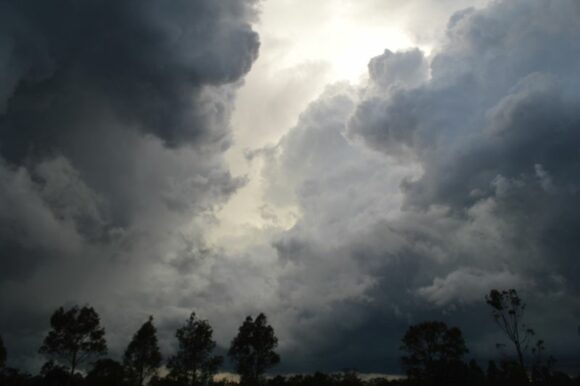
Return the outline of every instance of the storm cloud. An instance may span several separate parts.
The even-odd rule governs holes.
[[[258,17],[255,1],[99,1],[4,1],[0,2],[0,315],[0,328],[8,343],[14,363],[32,358],[51,310],[60,303],[94,302],[113,323],[112,334],[125,335],[146,314],[156,314],[157,307],[176,306],[180,301],[176,293],[200,290],[184,283],[192,271],[213,256],[203,241],[203,226],[212,220],[213,209],[222,203],[245,182],[231,176],[221,156],[231,143],[229,121],[236,91],[257,56],[260,41],[250,25]],[[112,316],[122,309],[132,310],[130,315]]]
[[[259,4],[255,1],[159,0],[54,1],[5,0],[0,3],[0,326],[13,364],[32,367],[51,311],[62,304],[91,302],[103,316],[113,355],[119,355],[129,334],[151,313],[156,316],[164,352],[169,351],[174,328],[193,310],[213,324],[220,349],[226,347],[244,315],[265,311],[280,337],[281,372],[356,370],[399,373],[399,340],[409,324],[439,318],[464,329],[473,358],[496,358],[495,344],[501,339],[482,300],[490,288],[518,288],[528,302],[528,317],[551,353],[565,361],[572,356],[580,306],[578,248],[580,169],[580,8],[574,0],[504,0],[458,11],[448,21],[444,36],[428,54],[419,48],[398,52],[389,49],[369,60],[367,82],[331,84],[296,120],[296,124],[272,146],[248,149],[247,159],[259,165],[262,185],[260,213],[266,224],[234,250],[208,244],[205,231],[216,223],[215,211],[243,188],[247,179],[231,176],[223,156],[232,141],[230,122],[237,91],[258,54],[259,40],[251,25],[257,21]],[[456,7],[484,2],[447,1],[436,17]],[[387,5],[397,12],[394,2],[367,2],[377,12]]]
[[[397,371],[397,341],[408,324],[427,319],[443,319],[463,327],[471,343],[473,356],[482,360],[494,356],[494,344],[502,338],[494,333],[493,323],[483,324],[474,320],[487,317],[483,297],[492,288],[519,288],[529,302],[529,318],[555,355],[568,360],[574,349],[567,337],[575,334],[578,313],[578,242],[573,230],[578,228],[578,167],[580,160],[579,66],[580,8],[573,0],[495,2],[479,10],[471,8],[455,13],[448,23],[445,40],[429,55],[416,50],[385,53],[369,61],[369,83],[362,87],[333,85],[302,115],[297,125],[276,145],[263,154],[268,158],[263,173],[272,202],[296,207],[301,216],[293,228],[279,236],[273,244],[281,260],[290,267],[279,280],[283,297],[295,306],[293,333],[296,338],[311,330],[303,342],[317,342],[320,351],[310,356],[310,343],[296,344],[297,357],[305,356],[325,370],[339,363],[366,371]]]

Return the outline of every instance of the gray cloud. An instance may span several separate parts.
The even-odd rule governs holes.
[[[369,75],[373,85],[379,86],[381,88],[385,88],[392,87],[398,84],[408,87],[416,87],[428,78],[428,64],[423,54],[420,50],[416,49],[404,52],[394,53],[387,49],[382,55],[372,58],[368,65]]]
[[[250,25],[257,18],[256,1],[229,1],[179,0],[168,3],[156,0],[90,1],[79,3],[67,0],[52,2],[7,0],[0,3],[0,265],[0,327],[14,365],[35,366],[36,352],[52,310],[62,304],[91,302],[103,313],[114,355],[126,344],[125,338],[147,314],[160,314],[179,319],[193,308],[194,294],[202,294],[206,286],[197,283],[220,257],[204,244],[203,227],[213,220],[212,212],[245,182],[230,175],[221,156],[230,144],[229,121],[237,88],[257,56],[260,41]]]
[[[474,356],[484,358],[494,355],[495,325],[481,323],[487,312],[482,298],[491,287],[519,287],[528,301],[531,322],[557,357],[571,354],[579,314],[575,231],[578,227],[578,126],[579,7],[571,0],[520,0],[495,2],[480,10],[470,9],[455,14],[448,24],[445,41],[429,57],[417,50],[385,53],[369,61],[369,84],[359,87],[342,84],[331,86],[301,114],[296,125],[274,146],[249,153],[265,160],[261,176],[266,186],[264,216],[276,216],[278,210],[295,209],[298,220],[290,230],[266,229],[271,245],[254,245],[235,255],[205,244],[204,228],[213,221],[213,209],[225,202],[245,181],[231,176],[221,158],[230,141],[229,120],[237,87],[257,54],[259,40],[249,25],[256,18],[254,1],[99,1],[82,8],[63,0],[56,5],[27,1],[4,1],[0,10],[0,182],[0,327],[14,362],[30,360],[41,339],[51,310],[63,303],[92,302],[104,316],[113,353],[121,352],[128,336],[150,313],[156,315],[164,350],[171,348],[173,328],[193,309],[214,323],[220,345],[225,347],[245,314],[266,311],[280,337],[284,371],[359,369],[363,371],[398,371],[399,340],[409,323],[441,318],[464,329]]]
[[[555,355],[569,356],[573,349],[567,337],[575,335],[578,264],[574,252],[579,248],[573,230],[578,228],[578,129],[580,122],[577,68],[580,63],[578,7],[573,1],[498,1],[480,10],[470,9],[455,14],[447,25],[446,40],[428,59],[418,51],[395,53],[388,51],[369,62],[370,83],[359,90],[337,85],[312,104],[292,130],[263,156],[268,158],[263,174],[270,185],[268,193],[279,206],[294,203],[303,214],[298,223],[273,243],[287,269],[280,278],[280,298],[287,302],[292,357],[327,368],[342,361],[324,360],[337,350],[342,360],[365,370],[397,370],[397,342],[407,324],[430,318],[444,319],[465,329],[477,358],[494,356],[494,324],[480,325],[487,312],[482,297],[493,287],[518,287],[529,302],[530,319]],[[309,357],[312,341],[322,351]],[[371,332],[382,344],[372,344]],[[384,359],[383,366],[378,365],[377,356]]]
[[[118,119],[135,128],[156,135],[172,147],[184,142],[196,142],[199,138],[209,142],[221,140],[227,133],[223,115],[227,115],[227,98],[222,91],[208,91],[208,86],[216,87],[236,81],[247,72],[257,55],[258,39],[248,23],[255,17],[251,2],[228,2],[178,1],[168,5],[153,1],[89,2],[81,7],[68,0],[49,4],[32,1],[4,1],[3,24],[6,47],[0,56],[6,68],[16,68],[5,93],[10,99],[4,124],[3,153],[26,153],[35,138],[44,147],[48,141],[69,134],[62,123],[47,121],[47,116],[58,121],[60,109],[70,110],[71,103],[80,108],[84,105],[96,110],[93,103],[98,100],[101,109],[110,109]],[[39,138],[34,120],[42,119],[45,136]],[[37,116],[22,116],[30,106],[36,106]],[[51,129],[51,123],[56,125],[49,136],[46,131]],[[7,136],[12,131],[13,139]]]

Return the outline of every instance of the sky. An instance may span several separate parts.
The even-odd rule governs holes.
[[[81,3],[70,0],[0,0],[0,331],[13,366],[35,370],[45,361],[37,352],[56,307],[89,304],[96,308],[106,329],[110,355],[119,358],[134,331],[153,314],[165,357],[176,348],[174,333],[192,311],[212,324],[220,352],[225,352],[245,316],[264,312],[277,333],[282,361],[276,373],[353,370],[369,373],[399,374],[400,339],[409,325],[437,319],[462,328],[472,357],[482,361],[499,356],[495,343],[505,342],[483,299],[491,288],[516,288],[528,304],[525,317],[563,368],[578,367],[580,308],[579,274],[580,177],[580,4],[575,0],[263,0],[92,0]]]

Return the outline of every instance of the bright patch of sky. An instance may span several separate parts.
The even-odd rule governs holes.
[[[247,185],[236,194],[218,214],[219,224],[209,235],[209,242],[219,246],[243,248],[243,244],[256,242],[255,237],[263,237],[266,229],[284,229],[290,227],[299,215],[296,210],[276,208],[263,201],[260,168],[260,160],[248,161],[245,157],[246,151],[274,144],[295,124],[298,117],[308,104],[318,96],[328,84],[340,81],[357,83],[365,81],[369,59],[380,54],[387,48],[393,51],[404,50],[418,45],[416,40],[405,29],[406,20],[399,11],[377,17],[377,8],[371,6],[374,2],[363,2],[327,0],[309,2],[306,8],[303,2],[287,0],[271,0],[263,3],[260,21],[255,27],[261,38],[260,56],[254,65],[238,95],[235,112],[232,121],[234,144],[227,154],[230,169],[234,175],[245,175],[248,179]]]

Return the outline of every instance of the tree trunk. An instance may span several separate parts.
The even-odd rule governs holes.
[[[143,372],[144,374],[144,368],[142,365],[139,370],[139,381],[138,379],[139,386],[143,386],[144,377]]]
[[[76,367],[77,357],[77,353],[78,352],[74,351],[72,357],[71,363],[71,367],[68,381],[68,385],[71,386],[73,382],[73,379]]]
[[[522,369],[522,370],[526,371],[523,355],[519,341],[516,341],[515,344],[519,363]]]

